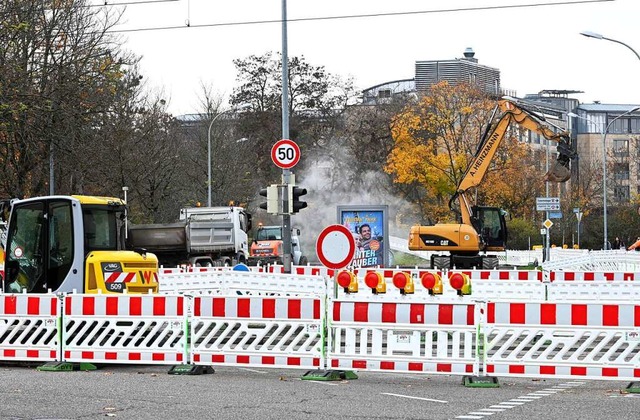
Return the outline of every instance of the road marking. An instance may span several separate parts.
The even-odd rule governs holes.
[[[445,404],[449,402],[446,401],[419,397],[390,393],[381,393],[381,395],[385,395],[399,397],[401,398],[414,399],[426,401],[436,402]]]
[[[468,415],[465,415],[461,416],[457,416],[456,419],[482,419],[485,417],[483,416],[478,416]]]
[[[255,373],[265,374],[268,372],[264,371],[261,371],[253,369],[247,368],[239,368],[237,369],[242,370]]]
[[[506,408],[502,407],[495,407],[495,409],[492,405],[491,407],[483,409],[483,410],[497,412],[501,412],[506,410]]]
[[[478,415],[489,416],[495,414],[495,412],[479,411],[477,412],[473,412],[467,413],[473,415]]]
[[[326,381],[310,380],[306,380],[303,382],[308,382],[320,384],[331,386],[338,386],[339,384],[334,382]]]

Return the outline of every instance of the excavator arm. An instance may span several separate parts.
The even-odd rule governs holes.
[[[570,162],[576,155],[571,146],[568,133],[556,126],[546,121],[544,117],[526,109],[511,100],[504,99],[499,101],[493,115],[499,110],[503,113],[496,123],[489,126],[482,139],[472,162],[458,186],[456,193],[450,202],[450,208],[457,198],[460,209],[460,216],[464,224],[473,225],[471,204],[466,196],[467,190],[480,184],[484,178],[499,146],[504,138],[510,125],[514,123],[526,129],[539,134],[548,140],[558,142],[557,152],[558,150],[557,160],[545,175],[545,181],[554,182],[565,182],[571,177]],[[554,131],[552,127],[559,131]]]

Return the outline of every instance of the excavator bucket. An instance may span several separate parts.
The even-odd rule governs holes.
[[[569,180],[571,176],[571,171],[568,162],[556,161],[546,174],[544,180],[550,182],[554,182],[561,183],[565,182]]]

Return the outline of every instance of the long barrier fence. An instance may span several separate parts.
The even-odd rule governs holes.
[[[640,303],[640,280],[634,272],[554,272],[503,270],[436,271],[420,269],[370,269],[332,271],[320,267],[294,267],[294,274],[213,269],[167,271],[160,275],[160,295],[0,294],[0,361],[72,362],[296,368],[487,376],[491,377],[512,376],[544,378],[584,378],[608,380],[638,380],[640,376]]]

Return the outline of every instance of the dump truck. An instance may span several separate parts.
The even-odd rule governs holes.
[[[194,207],[181,209],[178,221],[172,223],[158,224],[129,224],[127,242],[130,249],[143,249],[156,255],[161,265],[167,267],[185,265],[206,267],[207,266],[229,266],[247,262],[248,253],[248,232],[251,228],[251,216],[243,207],[229,206],[226,207]]]

